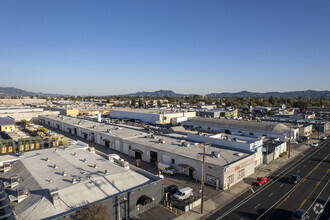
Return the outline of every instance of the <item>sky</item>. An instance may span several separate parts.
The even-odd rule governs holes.
[[[164,89],[186,94],[205,94],[215,92],[238,92],[244,90],[255,92],[314,90],[330,90],[330,1],[324,0],[180,0],[88,0],[0,0],[0,87],[15,87],[29,91],[77,95],[113,95]]]

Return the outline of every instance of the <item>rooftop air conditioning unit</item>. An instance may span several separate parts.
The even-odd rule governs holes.
[[[163,139],[159,139],[159,143],[164,144],[165,144],[165,140]]]
[[[213,157],[220,158],[220,152],[214,151],[212,151],[212,153]]]

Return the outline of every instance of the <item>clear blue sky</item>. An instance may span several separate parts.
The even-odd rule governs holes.
[[[100,95],[123,94],[141,91],[152,91],[160,89],[171,89],[178,93],[238,92],[244,90],[258,92],[307,90],[305,89],[330,90],[330,1],[324,0],[249,0],[216,0],[212,1],[204,0],[130,0],[103,1],[97,0],[0,0],[0,87],[15,87],[35,92],[44,92],[79,95]]]

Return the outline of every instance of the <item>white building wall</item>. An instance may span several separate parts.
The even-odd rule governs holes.
[[[193,126],[195,129],[207,131],[213,131],[221,133],[225,133],[226,130],[228,130],[233,133],[234,132],[235,134],[240,133],[244,136],[248,136],[257,138],[261,138],[266,135],[269,138],[279,138],[280,141],[285,141],[286,133],[282,134],[281,133],[277,133],[266,131],[253,130],[249,130],[237,128],[231,128],[219,126],[209,125],[195,124],[189,121],[185,121],[187,122],[183,122],[184,125]],[[296,134],[292,134],[293,137]]]

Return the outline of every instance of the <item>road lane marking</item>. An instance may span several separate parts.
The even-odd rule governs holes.
[[[281,184],[280,187],[281,187],[285,184]]]
[[[319,162],[317,166],[312,169],[304,178],[301,182],[300,182],[293,188],[278,200],[268,209],[262,214],[257,218],[257,220],[264,216],[267,212],[273,208],[276,204],[282,200],[282,202],[274,209],[273,210],[269,215],[267,215],[266,219],[277,209],[288,199],[291,195],[302,183],[306,181],[307,177],[316,170],[319,166],[330,154],[328,154],[323,160]],[[282,199],[285,197],[285,198],[283,201]],[[329,168],[328,171],[330,170]]]
[[[329,168],[323,177],[316,185],[312,191],[305,200],[304,199],[299,208],[303,208],[302,207],[309,198],[311,195],[323,180],[327,175],[330,169]]]
[[[299,170],[296,172],[299,173],[301,171]]]
[[[258,205],[259,207],[260,205],[259,203],[256,207],[255,205],[255,209],[257,209]]]
[[[303,165],[303,167],[306,167],[306,165]]]
[[[272,193],[267,196],[269,197],[273,195],[274,194]]]
[[[248,196],[241,201],[226,212],[217,218],[217,220],[221,219],[228,215],[241,206],[246,203],[253,198],[262,192],[275,183],[289,172],[296,168],[298,166],[302,163],[306,161],[311,162],[307,159],[309,159],[316,153],[320,150],[327,145],[325,145],[320,148],[319,148],[315,151],[308,151],[305,158],[301,157],[297,157],[297,160],[279,172],[274,178],[274,180],[270,181],[267,185],[259,190],[255,193]],[[243,194],[249,190],[248,188],[247,190],[242,193]],[[272,208],[273,208],[277,202],[271,207]],[[284,197],[283,195],[282,199]]]
[[[251,187],[251,190],[254,194],[254,191]]]

